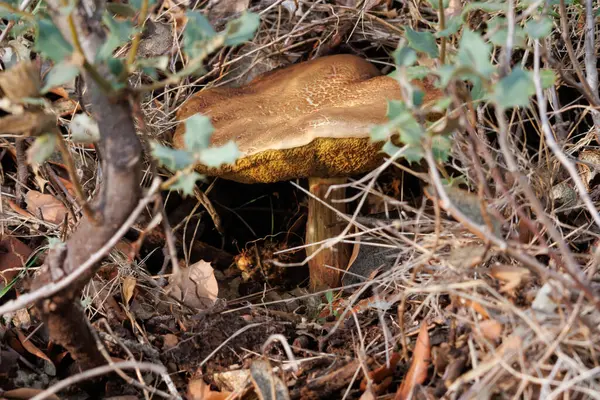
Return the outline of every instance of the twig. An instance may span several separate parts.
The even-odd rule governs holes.
[[[53,385],[42,392],[31,398],[31,400],[40,400],[45,399],[72,385],[95,377],[104,375],[121,369],[135,369],[146,370],[161,375],[168,373],[165,368],[151,363],[132,361],[124,361],[91,369],[69,377]]]
[[[584,41],[585,55],[585,67],[587,78],[587,82],[592,92],[597,96],[598,81],[597,58],[595,43],[595,17],[593,11],[593,4],[592,0],[586,0],[585,4],[586,14],[585,37]],[[596,136],[600,142],[600,112],[593,108],[591,111],[594,123]]]
[[[25,189],[27,186],[28,175],[28,171],[27,160],[25,150],[25,138],[18,137],[15,142],[16,157],[17,163],[17,171],[16,192],[16,196],[17,204],[24,209],[25,205]]]
[[[57,139],[57,145],[63,159],[69,175],[69,177],[73,186],[77,200],[84,214],[94,225],[98,225],[101,223],[90,206],[87,200],[77,174],[73,159],[63,137],[60,132],[56,131],[55,135]]]
[[[564,41],[567,52],[577,76],[580,81],[581,86],[588,99],[594,107],[600,106],[600,101],[597,93],[593,91],[584,76],[574,51],[569,35],[570,30],[567,16],[567,12],[564,0],[560,0],[560,18],[563,41]]]
[[[139,16],[138,17],[138,27],[139,31],[134,37],[132,41],[130,49],[128,54],[126,63],[126,67],[123,71],[129,72],[135,61],[143,33],[143,29],[148,15],[149,5],[149,0],[142,0],[142,2]]]

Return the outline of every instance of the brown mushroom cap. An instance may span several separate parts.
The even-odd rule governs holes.
[[[210,145],[220,146],[233,139],[242,154],[234,165],[226,165],[218,169],[198,166],[199,172],[245,183],[284,181],[297,178],[346,176],[367,171],[379,163],[382,143],[372,143],[369,136],[372,126],[386,122],[387,100],[401,99],[400,86],[395,79],[381,75],[375,66],[360,57],[349,55],[335,55],[297,64],[262,75],[245,86],[238,88],[213,88],[200,91],[184,103],[177,113],[179,123],[172,142],[176,148],[183,148],[184,120],[194,114],[201,113],[210,117],[215,128]],[[425,102],[435,96],[430,90],[426,90]]]

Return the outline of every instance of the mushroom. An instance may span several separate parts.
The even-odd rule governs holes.
[[[178,111],[176,120],[181,121],[197,113],[209,116],[215,129],[211,138],[211,145],[221,146],[233,139],[242,155],[234,164],[224,165],[220,168],[208,168],[201,165],[196,169],[202,174],[221,177],[243,183],[269,183],[308,177],[309,190],[317,199],[309,197],[306,244],[316,243],[340,235],[345,225],[339,222],[333,209],[345,213],[346,203],[332,201],[345,197],[342,190],[335,191],[333,198],[323,199],[330,185],[343,183],[348,176],[364,173],[376,167],[382,161],[381,144],[370,140],[370,131],[373,126],[387,122],[387,100],[402,99],[400,86],[394,78],[381,75],[376,67],[362,58],[351,55],[334,55],[296,64],[261,75],[245,86],[234,88],[219,87],[202,90],[187,100]],[[339,286],[343,270],[347,268],[351,252],[348,245],[340,242],[330,248],[326,248],[309,260],[310,284],[313,290]],[[185,124],[180,123],[174,133],[173,144],[175,148],[184,148]],[[427,84],[424,89],[426,102],[438,97],[440,92]],[[319,246],[315,245],[307,248],[307,254],[311,255]]]

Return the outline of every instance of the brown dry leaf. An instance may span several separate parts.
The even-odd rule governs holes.
[[[228,17],[242,12],[248,9],[250,1],[248,0],[211,0],[208,6],[209,10],[208,17],[211,23],[213,24],[217,23],[220,19]]]
[[[530,277],[530,271],[524,268],[520,267],[506,265],[502,264],[503,265],[494,265],[491,269],[491,276],[505,283],[500,289],[500,292],[512,292],[519,286]]]
[[[128,276],[126,277],[125,277],[122,284],[123,298],[125,302],[126,306],[129,302],[133,296],[135,287],[136,287],[136,280],[134,277]]]
[[[4,287],[6,283],[7,283],[16,276],[19,271],[18,270],[24,267],[26,262],[32,253],[32,251],[29,247],[19,240],[13,237],[7,237],[0,241],[0,288]]]
[[[40,212],[44,220],[51,223],[58,224],[62,223],[67,214],[67,210],[63,203],[58,200],[54,197],[48,194],[43,194],[34,190],[30,190],[25,197],[27,208],[33,215],[40,216]]]
[[[468,299],[460,298],[460,301],[465,307],[469,307],[479,314],[480,314],[483,319],[489,319],[489,314],[485,308],[479,303],[475,301]]]
[[[164,349],[169,349],[174,347],[178,344],[179,340],[177,336],[173,334],[165,334],[163,337],[163,345]]]
[[[244,390],[250,381],[250,371],[247,369],[241,369],[239,370],[232,370],[214,374],[213,378],[219,389],[234,392],[240,392]]]
[[[427,370],[431,361],[431,353],[430,340],[427,327],[427,323],[424,320],[421,324],[420,330],[416,342],[411,365],[401,385],[396,393],[395,400],[403,400],[409,398],[416,385],[421,384],[427,379]]]
[[[389,367],[385,364],[374,370],[369,372],[369,377],[376,383],[381,383],[385,379],[393,374],[395,368],[401,357],[399,353],[393,351],[390,361],[390,365]],[[367,380],[365,376],[361,383],[360,387],[362,391],[367,391]]]
[[[479,322],[479,329],[481,333],[486,339],[494,341],[498,340],[501,336],[503,328],[502,323],[492,319],[487,320]]]
[[[171,276],[169,284],[165,290],[189,307],[200,309],[206,309],[214,305],[218,295],[218,284],[214,275],[214,271],[209,262],[202,260],[186,268],[181,268],[179,276]]]
[[[19,388],[17,389],[10,390],[2,393],[2,398],[11,400],[13,399],[18,400],[22,399],[26,400],[32,398],[44,390],[39,389],[27,388]],[[57,396],[53,394],[44,398],[51,400],[59,400],[61,399]]]
[[[28,341],[26,337],[19,329],[15,329],[19,340],[22,346],[30,353],[36,356],[41,359],[45,360],[50,368],[45,370],[45,372],[53,376],[56,374],[56,369],[51,359],[34,344],[29,339]]]
[[[228,398],[231,394],[230,392],[220,392],[212,391],[209,386],[201,379],[196,379],[189,382],[188,387],[187,399],[192,400],[224,400]]]

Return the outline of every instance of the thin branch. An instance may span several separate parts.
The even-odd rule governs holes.
[[[163,375],[167,373],[165,367],[154,364],[134,361],[124,361],[91,369],[69,377],[53,385],[42,392],[31,398],[31,400],[40,400],[45,399],[74,384],[99,376],[101,376],[118,370],[127,369],[137,369],[149,371],[159,375]]]

